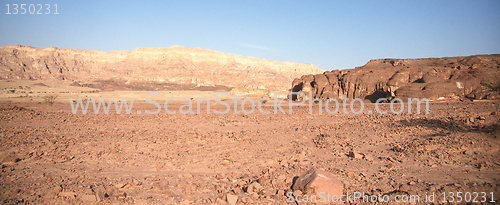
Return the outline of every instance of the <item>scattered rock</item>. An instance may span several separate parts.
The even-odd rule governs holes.
[[[86,202],[96,202],[97,200],[96,201],[96,196],[94,195],[80,195],[79,198],[81,201]]]
[[[227,194],[226,197],[227,203],[230,205],[235,205],[238,199],[238,196],[237,195]]]
[[[371,155],[367,154],[365,154],[363,158],[368,161],[373,161],[374,159],[375,158]]]
[[[363,157],[363,155],[359,153],[352,151],[350,151],[348,155],[349,157],[357,159],[362,159]]]
[[[74,192],[60,192],[58,195],[61,197],[74,197],[72,198],[76,197],[76,193]]]
[[[1,162],[3,163],[1,164],[4,164],[11,165],[16,163],[20,161],[21,159],[13,155],[7,155],[7,156],[3,158]]]
[[[394,151],[399,152],[403,152],[404,150],[404,148],[400,145],[395,145],[393,148]]]
[[[247,185],[246,192],[249,193],[253,193],[254,191],[253,190],[253,186],[249,185],[248,187]]]
[[[138,186],[142,184],[142,182],[140,182],[140,181],[136,179],[132,179],[133,184],[136,186]]]
[[[97,188],[95,189],[97,190],[94,190],[96,196],[96,200],[99,201],[100,201],[104,200],[107,196],[107,194],[104,188],[103,187],[99,187]]]
[[[475,121],[473,117],[469,117],[468,120],[470,123],[474,123],[474,121]]]
[[[255,192],[254,192],[250,194],[253,199],[258,199],[259,198],[259,194]]]
[[[243,191],[239,188],[236,188],[232,189],[232,190],[234,194],[238,194],[242,192]]]
[[[167,190],[169,187],[169,183],[167,179],[162,179],[158,181],[153,184],[153,187],[156,188],[157,188],[161,190]]]

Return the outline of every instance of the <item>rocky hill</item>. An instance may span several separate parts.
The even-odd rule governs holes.
[[[290,83],[293,79],[305,74],[318,74],[324,71],[311,64],[274,61],[223,53],[206,49],[175,46],[167,48],[138,48],[132,51],[112,51],[108,52],[77,49],[62,49],[54,47],[40,48],[17,45],[0,46],[0,79],[48,79],[55,78],[63,80],[75,81],[74,86],[86,86],[104,89],[149,90],[175,89],[232,90],[238,94],[267,94],[273,91],[280,91],[286,94]]]
[[[351,99],[356,98],[366,99],[373,102],[382,97],[415,98],[426,98],[431,100],[467,98],[472,99],[500,99],[500,54],[493,55],[478,55],[463,57],[428,58],[420,59],[378,59],[369,61],[366,65],[354,69],[330,71],[314,75],[305,75],[293,81],[291,90],[295,92],[301,91],[306,92],[312,91],[315,98],[327,99],[332,98],[340,98],[344,95]]]

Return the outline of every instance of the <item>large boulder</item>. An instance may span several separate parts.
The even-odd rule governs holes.
[[[343,195],[343,191],[344,187],[341,181],[331,174],[323,170],[313,168],[304,173],[299,177],[296,180],[292,188],[293,188],[294,192],[299,191],[309,196],[316,195],[316,199],[321,200],[320,194],[325,197],[330,196],[329,199],[335,198],[339,199]]]

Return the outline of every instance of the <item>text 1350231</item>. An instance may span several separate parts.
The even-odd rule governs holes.
[[[6,8],[6,10],[5,14],[16,15],[20,14],[21,15],[27,14],[38,15],[44,15],[55,14],[55,15],[59,14],[58,12],[58,8],[57,4],[5,4]]]

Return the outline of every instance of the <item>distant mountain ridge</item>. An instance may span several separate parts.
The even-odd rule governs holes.
[[[293,79],[309,73],[317,74],[325,71],[311,64],[275,61],[224,53],[202,48],[188,48],[179,46],[152,48],[137,48],[132,51],[99,51],[79,49],[62,49],[54,47],[40,48],[18,45],[7,45],[0,48],[0,79],[48,79],[52,78],[75,81],[83,85],[89,85],[112,81],[118,89],[121,85],[127,85],[136,83],[149,84],[163,84],[198,87],[226,87],[230,89],[235,88],[234,92],[267,94],[273,91],[278,91],[286,93],[290,83]]]

